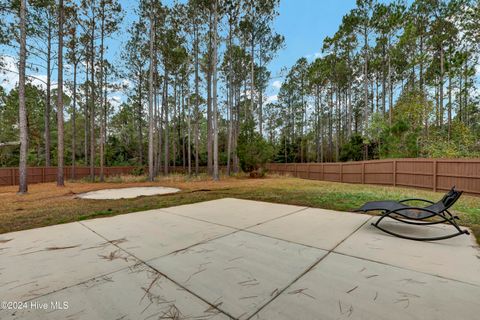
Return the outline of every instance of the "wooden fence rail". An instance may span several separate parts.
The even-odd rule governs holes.
[[[57,169],[56,167],[27,167],[27,180],[29,184],[52,182],[56,181]],[[5,186],[18,185],[19,179],[19,173],[18,168],[0,168],[0,186]],[[132,174],[138,167],[132,166],[122,166],[120,167],[105,167],[104,172],[105,176],[115,176],[128,174]],[[90,176],[90,167],[75,167],[75,179],[81,179]],[[72,179],[72,167],[65,167],[64,169],[65,179]],[[170,167],[170,173],[180,173],[184,172],[183,167],[176,166],[178,167]],[[97,167],[94,174],[98,177],[101,169]],[[201,167],[201,171],[204,172],[207,168]]]
[[[467,193],[480,195],[480,159],[433,159],[413,158],[411,159],[395,159],[337,163],[273,163],[267,164],[267,169],[271,172],[282,174],[289,174],[296,177],[308,179],[350,183],[387,185],[420,188],[434,190],[449,190],[453,185]]]
[[[289,174],[296,177],[308,179],[350,183],[386,185],[410,187],[429,189],[434,191],[450,189],[454,185],[467,193],[480,195],[480,159],[465,160],[461,159],[395,159],[337,163],[273,163],[267,164],[267,168],[270,172],[282,174]],[[57,167],[28,167],[27,172],[28,183],[39,183],[56,181]],[[18,185],[18,168],[0,168],[0,186]],[[137,167],[104,167],[105,176],[132,174]],[[76,167],[76,179],[81,179],[90,176],[90,167]],[[65,177],[69,179],[72,177],[72,167],[65,167]],[[170,172],[183,173],[183,167],[170,167]],[[95,172],[98,177],[100,169],[95,167]],[[202,167],[200,171],[204,172],[206,168]]]

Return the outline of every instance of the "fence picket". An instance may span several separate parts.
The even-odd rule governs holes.
[[[376,184],[429,189],[435,191],[446,190],[450,189],[453,185],[467,193],[480,195],[480,159],[414,159],[399,159],[375,160],[345,163],[329,163],[329,171],[327,177],[325,174],[325,163],[319,164],[321,170],[320,174],[310,174],[314,165],[303,166],[307,169],[306,176],[311,179],[326,181],[333,179],[330,177],[341,177],[333,180],[349,183]],[[268,164],[267,167],[270,171],[280,174],[288,174],[287,165],[279,166],[272,164]],[[292,163],[294,170],[291,174],[296,177],[299,177],[296,163]],[[359,164],[361,165],[347,166],[344,164]],[[345,171],[347,167],[349,171]]]

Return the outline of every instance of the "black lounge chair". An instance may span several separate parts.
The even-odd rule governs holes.
[[[422,241],[431,241],[451,238],[463,234],[469,235],[468,230],[462,230],[455,221],[460,218],[451,214],[448,210],[462,195],[462,191],[457,191],[454,186],[450,191],[448,191],[442,199],[436,203],[428,200],[415,198],[398,201],[380,201],[368,202],[355,211],[359,212],[378,211],[382,211],[381,217],[372,225],[389,234],[406,239]],[[458,232],[443,236],[427,238],[421,238],[402,235],[386,229],[379,225],[382,220],[387,217],[407,224],[418,225],[430,225],[442,223],[450,223]],[[421,201],[431,204],[425,207],[420,207],[410,206],[405,203],[411,201]],[[436,220],[425,220],[430,218],[440,218]]]

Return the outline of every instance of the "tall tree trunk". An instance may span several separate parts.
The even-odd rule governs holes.
[[[468,126],[469,121],[469,117],[468,98],[468,51],[467,54],[467,58],[466,56],[465,60],[464,69],[465,67],[464,74],[464,86],[463,95],[464,95],[463,99],[464,101],[463,106],[464,106],[463,110],[464,112],[463,116],[463,120]]]
[[[76,60],[73,65],[73,97],[72,118],[72,160],[71,158],[72,163],[71,178],[74,179],[76,178],[76,123],[76,89],[77,69],[78,63]]]
[[[194,115],[195,119],[194,128],[195,157],[195,174],[198,175],[199,173],[199,112],[199,56],[198,29],[196,21],[194,23],[195,59],[195,104]]]
[[[189,177],[192,173],[192,166],[191,162],[192,158],[191,149],[191,108],[189,103],[189,99],[188,98],[186,103],[187,115],[187,152],[188,172]]]
[[[368,128],[369,108],[369,103],[368,74],[368,36],[367,29],[365,26],[364,35],[364,119],[365,123],[364,124],[364,129],[365,133]]]
[[[46,100],[44,118],[44,124],[45,154],[45,163],[46,167],[51,166],[51,149],[50,126],[51,104],[51,67],[52,33],[52,29],[51,20],[49,19],[47,26],[47,69]]]
[[[341,96],[340,89],[341,88],[337,87],[336,100],[336,106],[337,112],[336,110],[337,115],[336,138],[335,157],[335,161],[338,162],[339,161],[340,145],[341,122]]]
[[[386,85],[386,81],[385,62],[385,55],[387,54],[385,46],[384,45],[383,52],[383,56],[382,75],[382,111],[383,119],[385,119],[386,109],[386,92],[387,94]]]
[[[95,49],[94,45],[95,29],[95,15],[93,12],[92,21],[92,27],[90,43],[91,47],[90,46],[91,54],[90,52],[91,64],[91,99],[90,104],[91,102],[90,121],[90,176],[92,181],[95,181],[95,105],[96,101],[95,92]]]
[[[165,88],[162,88],[162,99],[161,103],[158,108],[159,108],[159,121],[158,142],[158,171],[157,169],[158,173],[162,167],[162,152],[163,142],[164,126],[163,122],[164,116],[164,101],[163,103],[164,96],[164,92]]]
[[[218,118],[217,85],[217,65],[218,35],[217,27],[218,21],[218,0],[214,0],[214,5],[213,38],[213,59],[212,63],[213,83],[213,142],[213,178],[215,181],[219,180],[219,170],[218,147]]]
[[[448,140],[450,140],[451,136],[452,108],[452,76],[450,71],[449,74],[448,81],[449,79],[448,88],[448,131]]]
[[[100,60],[99,81],[100,95],[99,99],[100,103],[100,161],[100,167],[99,178],[100,182],[104,182],[104,175],[105,153],[105,130],[106,114],[105,110],[106,108],[106,104],[104,104],[104,98],[103,96],[104,92],[103,88],[104,84],[104,46],[105,24],[105,4],[104,0],[101,0],[100,5],[102,14],[101,15],[101,24],[100,28],[101,32],[100,47]]]
[[[209,70],[207,73],[207,164],[208,174],[211,175],[213,174],[213,134],[212,121],[213,123],[212,114],[212,96],[211,92],[212,86],[212,80],[211,67],[209,66]],[[208,63],[211,65],[211,62]]]
[[[232,142],[233,120],[233,80],[232,57],[231,53],[228,58],[228,65],[227,88],[227,109],[229,122],[228,131],[227,154],[227,175],[231,175],[231,164]],[[229,19],[228,47],[230,53],[232,49],[232,19]]]
[[[352,119],[353,115],[352,98],[352,83],[353,82],[349,81],[348,89],[348,95],[347,100],[348,98],[348,104],[347,109],[348,107],[347,116],[347,134],[349,138],[352,136]]]
[[[208,62],[206,78],[207,82],[207,164],[208,174],[211,175],[213,174],[213,155],[212,153],[213,149],[212,143],[213,145],[212,114],[212,96],[211,92],[212,86],[212,26],[211,28],[212,23],[210,23],[209,37],[208,52],[209,52],[208,57]]]
[[[156,77],[155,77],[154,98],[154,105],[155,113],[154,117],[155,119],[155,131],[156,135],[155,148],[154,153],[155,151],[155,162],[154,160],[155,168],[155,176],[158,176],[160,170],[161,164],[161,134],[160,111],[158,99],[158,94],[157,81]]]
[[[258,99],[258,114],[259,120],[258,118],[259,124],[259,132],[261,137],[263,137],[263,88],[259,86],[258,91],[259,96]],[[259,70],[262,70],[262,45],[260,41],[259,50]]]
[[[185,172],[186,166],[186,138],[184,130],[185,130],[184,126],[185,122],[185,89],[184,87],[185,83],[185,79],[182,79],[181,86],[181,116],[182,118],[178,127],[178,133],[180,137],[181,135],[182,149],[182,162],[183,172]]]
[[[304,161],[304,131],[306,114],[306,110],[304,98],[304,91],[305,93],[304,84],[304,77],[302,74],[301,81],[301,116],[302,116],[300,132],[300,162],[303,163]]]
[[[57,170],[57,186],[64,187],[64,132],[63,99],[63,9],[63,0],[59,0],[58,9],[58,66],[57,105],[57,128],[58,134],[57,153],[58,157]]]
[[[213,123],[212,114],[212,57],[213,53],[212,34],[212,15],[210,12],[209,19],[209,36],[208,49],[207,72],[206,76],[207,86],[207,148],[207,166],[208,174],[211,175],[213,174],[213,134],[212,121]]]
[[[103,70],[104,75],[103,78],[103,107],[104,105],[103,112],[104,112],[103,119],[103,139],[104,145],[103,150],[105,156],[106,154],[107,141],[108,131],[108,115],[109,111],[108,98],[108,71],[105,67]],[[108,165],[108,163],[106,163],[106,159],[104,159],[104,165]]]
[[[325,136],[324,113],[324,109],[322,106],[321,93],[320,91],[319,100],[320,120],[320,134],[321,138],[320,143],[320,162],[322,162],[323,163],[325,158],[324,145]]]
[[[233,99],[232,96],[232,91],[231,86],[233,85],[229,82],[227,90],[228,94],[227,101],[228,99],[228,120],[229,118],[228,131],[227,152],[227,166],[226,170],[228,175],[232,174],[231,173],[231,164],[232,142],[233,120],[233,113],[231,100]]]
[[[330,89],[329,96],[330,94],[330,102],[328,119],[329,127],[329,133],[328,131],[329,137],[329,142],[328,140],[329,146],[329,153],[328,157],[330,162],[332,162],[333,158],[333,108],[334,110],[333,95],[334,90],[333,88],[333,84],[331,84]]]
[[[84,165],[88,167],[89,161],[89,107],[89,85],[88,81],[89,75],[89,61],[88,57],[86,57],[85,66],[86,64],[85,83],[84,81],[85,93],[84,116]]]
[[[434,95],[435,99],[435,123],[438,128],[439,124],[439,88],[440,86],[438,77],[436,77],[435,80],[435,91]]]
[[[253,118],[253,114],[249,114],[254,112],[255,108],[255,83],[254,79],[255,73],[255,14],[254,3],[250,7],[251,13],[250,11],[252,21],[251,22],[252,28],[250,38],[250,69],[251,67],[250,74],[250,98],[251,110],[247,111],[246,116],[247,120]]]
[[[422,57],[420,60],[419,82],[420,89],[423,94],[424,86],[424,75],[423,77],[424,69],[423,59],[424,43],[424,39],[422,34],[420,37],[420,56]]]
[[[199,112],[195,112],[194,115],[195,119],[194,128],[194,134],[195,154],[195,174],[198,175],[199,173],[199,144],[200,146],[199,139]]]
[[[464,87],[463,84],[463,76],[461,71],[461,67],[460,67],[458,79],[459,81],[459,85],[458,92],[459,90],[458,97],[458,117],[459,121],[463,121],[463,106],[462,91]]]
[[[153,102],[154,94],[153,96],[154,64],[154,53],[155,31],[154,9],[153,6],[150,10],[150,55],[149,90],[149,130],[148,155],[149,177],[149,181],[154,181],[154,143],[153,139],[154,135],[154,119],[153,108],[154,100]]]
[[[320,162],[320,86],[316,84],[315,89],[314,101],[315,105],[315,134],[316,154],[316,162]]]
[[[234,98],[233,105],[234,109],[232,110],[234,122],[233,120],[233,130],[232,137],[233,135],[232,144],[232,149],[233,171],[236,175],[239,171],[239,160],[237,151],[238,141],[238,135],[240,123],[240,97],[241,89],[240,85],[236,85],[234,89]]]
[[[168,103],[168,70],[165,66],[164,90],[164,114],[165,118],[164,122],[165,124],[164,135],[165,133],[164,142],[164,174],[167,175],[169,174],[169,168],[170,162],[169,155],[170,157],[169,151],[170,153],[169,146],[169,126]]]
[[[379,91],[380,91],[379,87],[380,85],[379,83],[378,72],[375,76],[375,112],[378,113],[380,108],[379,97]]]
[[[178,75],[176,74],[174,79],[174,83],[173,87],[174,91],[173,100],[173,111],[172,126],[173,124],[172,133],[172,154],[173,160],[172,158],[173,166],[173,170],[174,174],[176,171],[177,149],[177,120],[178,122],[177,115],[177,104],[178,106],[177,97],[178,99],[177,93]]]
[[[19,67],[19,112],[20,146],[19,173],[19,194],[24,194],[28,192],[27,175],[27,163],[28,141],[27,115],[25,97],[25,84],[26,62],[26,10],[27,12],[26,4],[26,0],[20,0],[19,24],[20,26],[20,36]]]
[[[440,49],[440,73],[439,94],[439,125],[442,126],[444,121],[443,122],[444,114],[444,104],[443,106],[444,98],[444,52],[443,45]]]
[[[392,83],[391,66],[391,59],[389,54],[388,59],[388,78],[389,98],[389,124],[392,125],[393,117],[393,87]]]
[[[138,147],[139,163],[142,167],[144,163],[143,158],[143,123],[142,119],[143,107],[143,96],[142,98],[143,93],[142,89],[143,83],[143,76],[141,68],[141,66],[138,71],[139,80],[138,89],[138,97],[137,120],[137,129]]]

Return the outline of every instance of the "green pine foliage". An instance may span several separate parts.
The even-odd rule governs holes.
[[[264,165],[269,161],[271,161],[273,154],[273,148],[259,133],[255,131],[255,125],[253,121],[246,121],[242,126],[238,141],[238,154],[240,161],[240,165],[243,171],[248,173],[259,172],[263,175],[264,169]]]

